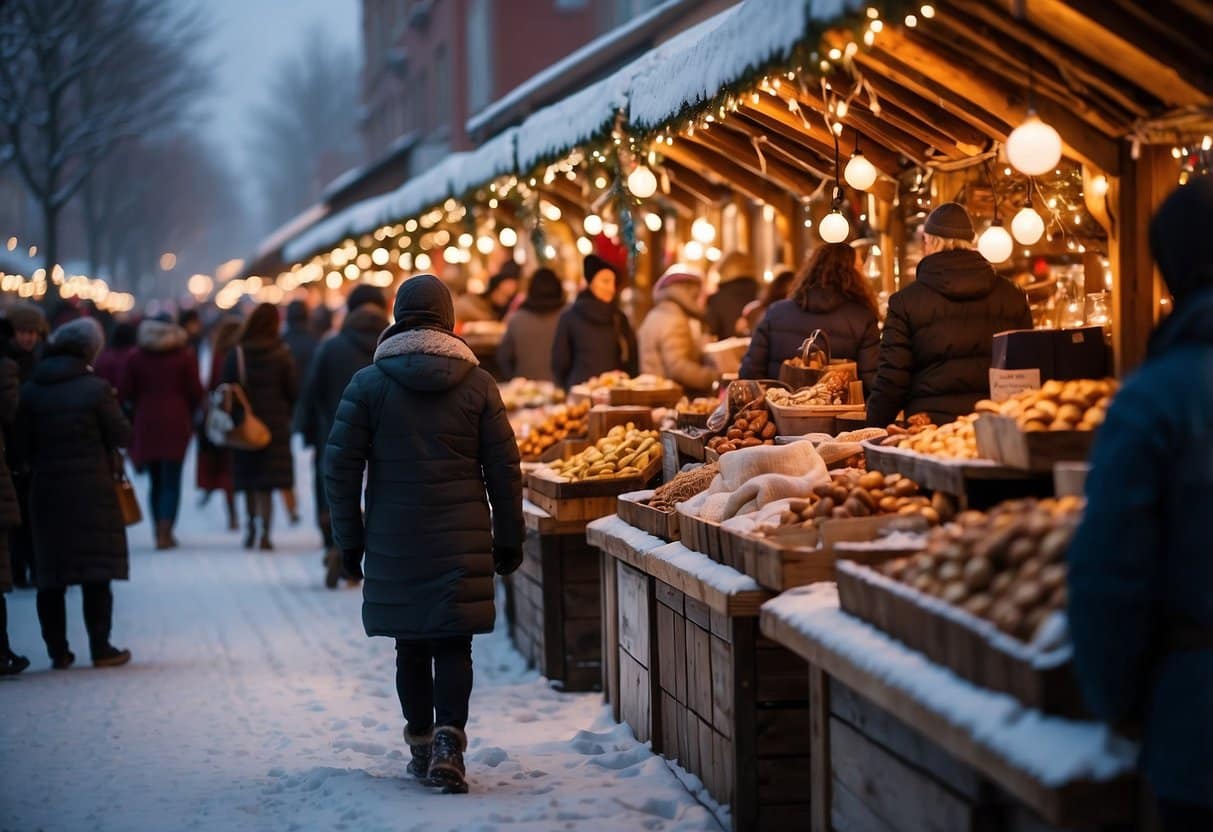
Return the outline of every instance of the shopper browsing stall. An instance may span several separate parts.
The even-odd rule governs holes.
[[[983,256],[974,249],[974,227],[966,209],[957,203],[944,203],[931,212],[923,226],[925,256],[917,265],[916,280],[890,297],[879,353],[879,368],[868,399],[868,424],[882,427],[893,421],[902,410],[907,417],[924,412],[936,423],[945,423],[971,411],[978,400],[988,395],[993,334],[1010,329],[1031,329],[1033,321],[1025,294],[1009,281],[997,275]]]
[[[572,305],[561,314],[552,351],[552,370],[556,383],[568,388],[606,372],[620,370],[633,375],[637,372],[637,341],[630,323],[618,304],[619,278],[614,268],[602,258],[592,254],[584,258],[584,274],[586,285]]]
[[[509,316],[505,333],[497,349],[497,360],[505,378],[521,377],[533,380],[552,381],[551,357],[560,315],[565,305],[564,289],[558,277],[550,268],[540,268],[532,276],[526,298],[518,309]]]
[[[658,281],[653,290],[654,306],[646,316],[638,331],[641,373],[674,380],[689,393],[710,391],[719,374],[716,368],[706,363],[702,350],[703,332],[703,315],[702,306],[703,276],[692,268],[683,264],[673,264]]]

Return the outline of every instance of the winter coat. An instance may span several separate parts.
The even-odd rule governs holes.
[[[936,423],[945,423],[971,411],[978,400],[988,396],[993,334],[1007,330],[1032,328],[1033,323],[1026,297],[1018,287],[997,275],[980,253],[970,250],[950,250],[926,256],[918,263],[916,280],[890,297],[880,349],[879,368],[867,403],[868,424],[882,427],[892,422],[902,409],[907,417],[923,411]]]
[[[256,340],[244,342],[231,350],[225,361],[223,378],[226,383],[242,383],[254,413],[269,429],[272,437],[269,446],[259,451],[233,450],[234,485],[238,491],[272,491],[294,487],[293,460],[290,444],[293,408],[298,394],[298,381],[295,362],[283,341],[277,337],[270,340]],[[245,379],[240,379],[238,354],[244,354]]]
[[[520,549],[523,539],[520,460],[498,387],[465,344],[453,335],[430,329],[412,329],[386,338],[377,350],[373,365],[358,372],[344,393],[325,453],[325,479],[335,541],[343,551],[365,550],[363,623],[367,634],[409,639],[438,638],[491,632],[495,622],[493,545]],[[367,472],[365,517],[360,507],[364,467]]]
[[[691,295],[698,289],[695,284],[677,283],[655,294],[655,305],[647,314],[637,333],[641,373],[654,375],[675,381],[689,393],[709,391],[719,374],[716,369],[703,363],[701,323]]]
[[[94,365],[94,372],[100,377],[108,381],[115,390],[120,390],[127,365],[131,357],[137,350],[137,346],[115,348],[107,347],[99,355]]]
[[[138,347],[128,362],[119,387],[119,397],[133,416],[133,438],[130,449],[131,460],[138,469],[157,461],[181,462],[184,458],[194,429],[194,419],[203,395],[196,355],[187,344],[187,332],[176,324],[145,319],[138,328]]]
[[[22,387],[16,435],[28,454],[32,469],[29,515],[36,561],[37,587],[51,588],[128,578],[128,553],[126,532],[114,485],[114,451],[128,445],[132,432],[109,382],[96,376],[82,358],[69,354],[49,354],[39,362],[30,381]]]
[[[496,357],[498,365],[506,378],[522,377],[533,380],[553,381],[552,354],[562,309],[541,313],[521,307],[509,317],[503,338],[497,349]]]
[[[637,341],[627,317],[616,305],[603,302],[587,290],[583,290],[571,306],[560,314],[552,354],[552,370],[556,383],[567,389],[605,372],[619,369],[635,376],[638,367]]]
[[[297,378],[304,378],[309,369],[311,362],[319,343],[319,339],[310,331],[305,317],[302,321],[289,321],[283,334],[282,339],[294,361]]]
[[[1146,363],[1124,383],[1096,437],[1086,487],[1087,505],[1082,523],[1068,551],[1068,615],[1077,678],[1092,714],[1111,723],[1131,719],[1144,726],[1141,768],[1160,799],[1213,808],[1213,550],[1209,543],[1209,519],[1213,514],[1213,289],[1187,299],[1157,331]]]
[[[220,490],[228,493],[234,490],[232,471],[232,452],[229,448],[213,445],[203,430],[198,430],[197,435],[198,440],[196,464],[196,486],[203,491]],[[227,353],[212,350],[210,357],[210,368],[207,378],[206,391],[214,391],[221,383],[223,369]]]
[[[754,278],[742,277],[719,285],[718,290],[706,301],[705,326],[718,340],[735,336],[737,322],[743,315],[746,306],[759,297],[759,284]]]
[[[379,337],[389,323],[384,310],[373,305],[363,305],[347,316],[340,331],[327,339],[320,345],[302,389],[299,402],[300,432],[308,444],[322,451],[331,430],[342,395],[350,381],[358,371],[371,364]]]
[[[11,474],[5,459],[6,455],[2,437],[14,426],[18,408],[19,396],[18,365],[9,358],[0,357],[0,423],[5,429],[0,435],[0,530],[7,530],[21,526],[21,512]],[[6,593],[12,590],[12,574],[9,556],[7,534],[0,534],[0,593]]]
[[[814,287],[809,290],[807,307],[792,299],[780,300],[770,306],[752,334],[750,344],[739,371],[739,377],[749,379],[778,379],[783,361],[797,356],[805,339],[816,329],[822,329],[828,337],[832,357],[856,361],[860,380],[870,389],[876,377],[879,353],[880,335],[877,316],[870,308],[828,287]]]

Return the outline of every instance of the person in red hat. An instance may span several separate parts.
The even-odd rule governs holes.
[[[701,273],[683,264],[673,264],[658,280],[653,290],[654,306],[646,316],[638,331],[641,372],[670,379],[682,386],[689,394],[710,392],[719,375],[715,367],[705,363],[702,348],[702,295],[704,280]]]

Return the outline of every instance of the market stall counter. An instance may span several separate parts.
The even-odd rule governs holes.
[[[1095,829],[1134,824],[1137,812],[1136,745],[1096,723],[1046,715],[1002,694],[973,685],[840,608],[836,585],[826,582],[788,591],[763,605],[760,631],[807,661],[811,711],[811,774],[800,787],[811,794],[812,829],[950,830],[971,829],[1034,830]]]

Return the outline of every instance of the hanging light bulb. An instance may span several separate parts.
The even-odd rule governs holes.
[[[510,247],[516,245],[518,238],[515,230],[507,226],[502,228],[499,232],[498,237],[500,242],[503,246]]]
[[[495,245],[495,243],[492,237],[488,235],[482,235],[476,239],[476,247],[479,252],[484,255],[487,255],[491,253]]]
[[[644,220],[646,227],[652,232],[660,231],[664,224],[663,218],[658,213],[649,213],[645,215]]]
[[[878,173],[874,165],[863,155],[862,151],[856,150],[846,165],[844,172],[844,178],[851,187],[860,191],[866,191],[873,186],[877,178]]]
[[[636,197],[640,199],[646,199],[654,195],[658,185],[656,177],[652,170],[644,165],[639,165],[628,175],[627,182],[628,190]]]
[[[994,264],[1002,263],[1009,259],[1013,251],[1014,241],[1000,221],[996,220],[978,237],[978,250],[987,261]]]
[[[579,253],[584,256],[587,256],[593,252],[593,243],[586,237],[582,236],[577,238],[576,247]]]
[[[603,225],[602,219],[597,214],[588,214],[583,221],[583,228],[585,233],[590,236],[595,236],[602,233]]]
[[[704,245],[710,244],[715,240],[716,234],[716,230],[712,223],[706,219],[701,217],[696,219],[692,224],[691,229],[691,234],[693,239]]]
[[[1034,110],[1030,110],[1027,117],[1009,136],[1006,143],[1006,154],[1011,165],[1025,175],[1033,176],[1042,175],[1056,168],[1062,155],[1062,141],[1056,130],[1038,117]]]
[[[840,243],[847,239],[850,232],[850,225],[845,216],[836,208],[824,217],[818,225],[819,234],[823,241],[830,243]]]
[[[1015,240],[1024,245],[1032,245],[1039,241],[1044,234],[1045,226],[1043,219],[1030,204],[1020,210],[1013,218],[1011,224],[1011,232]]]

